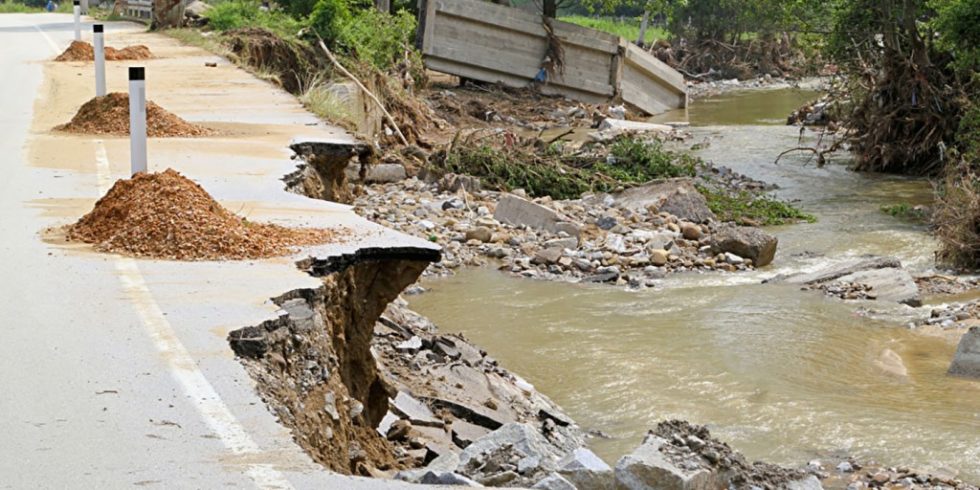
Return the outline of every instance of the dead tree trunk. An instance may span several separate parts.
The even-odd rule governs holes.
[[[152,16],[151,29],[157,30],[162,29],[182,27],[184,14],[183,3],[179,0],[153,0],[152,7]]]
[[[650,13],[649,10],[644,10],[644,13],[642,17],[638,38],[636,42],[638,46],[643,46],[645,42],[645,37],[649,22]]]

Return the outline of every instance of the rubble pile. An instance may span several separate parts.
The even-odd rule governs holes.
[[[159,173],[139,173],[131,179],[117,181],[105,196],[98,201],[92,211],[67,228],[68,240],[94,244],[97,250],[134,256],[178,260],[231,260],[265,258],[293,253],[295,246],[330,242],[338,238],[338,230],[316,229],[292,229],[270,224],[253,223],[230,212],[217,203],[203,188],[172,169]]]
[[[153,57],[148,47],[144,45],[136,45],[118,49],[107,46],[104,49],[105,61],[111,61],[136,60],[145,60]],[[92,45],[83,41],[73,41],[69,47],[61,54],[54,61],[94,61],[94,49]]]
[[[54,129],[71,133],[92,134],[129,135],[129,94],[114,92],[102,97],[95,97],[84,104],[69,122]],[[207,128],[192,124],[165,110],[151,101],[146,102],[146,128],[148,137],[178,137],[203,136],[213,133]]]
[[[431,322],[408,309],[406,303],[399,299],[390,305],[375,327],[372,348],[396,394],[389,400],[389,410],[377,430],[396,445],[396,456],[404,466],[422,468],[401,473],[397,477],[407,481],[452,483],[452,479],[461,476],[487,486],[530,486],[556,468],[560,458],[583,445],[582,431],[556,405],[523,379],[500,366],[494,359],[459,335],[440,334]]]
[[[926,488],[940,490],[977,490],[977,486],[966,483],[949,475],[937,475],[921,472],[905,467],[889,467],[870,462],[863,464],[851,459],[845,459],[836,464],[823,462],[819,460],[810,461],[807,465],[806,470],[821,480],[825,488],[839,488],[849,490],[858,490],[878,488],[888,489],[893,488],[911,489],[920,488]]]

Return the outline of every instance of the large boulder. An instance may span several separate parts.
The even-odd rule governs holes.
[[[671,179],[657,180],[643,185],[625,190],[613,196],[615,203],[621,207],[631,209],[649,208],[654,205],[658,211],[670,213],[684,220],[700,224],[717,218],[710,209],[705,198],[695,187],[692,179],[686,178]]]
[[[578,448],[560,461],[558,473],[578,488],[601,490],[614,490],[616,486],[613,469],[590,450],[585,448]]]
[[[547,231],[556,234],[563,231],[574,237],[578,237],[580,232],[578,226],[562,219],[560,215],[555,211],[546,207],[511,194],[503,195],[498,203],[493,216],[497,221],[515,226],[525,226],[533,229]]]
[[[638,449],[618,460],[615,470],[615,477],[619,487],[628,490],[713,490],[725,487],[725,481],[719,478],[711,468],[694,466],[683,467],[670,460],[660,448],[668,442],[663,438],[650,434]]]
[[[961,337],[958,347],[948,371],[949,374],[953,375],[980,379],[980,327],[973,326]]]
[[[743,258],[751,259],[756,267],[761,267],[770,264],[774,258],[778,243],[777,238],[757,228],[731,225],[726,225],[715,230],[711,237],[711,245],[715,253],[731,253]]]

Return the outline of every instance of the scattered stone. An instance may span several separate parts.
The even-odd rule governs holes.
[[[467,231],[465,235],[466,240],[477,240],[481,242],[490,242],[492,237],[492,233],[490,229],[481,226],[471,230]]]
[[[408,340],[401,343],[396,347],[399,351],[409,353],[415,353],[419,351],[422,347],[422,340],[417,336],[413,336]]]
[[[669,213],[679,218],[690,222],[702,223],[717,219],[708,206],[705,198],[695,187],[692,180],[688,178],[678,178],[655,181],[644,185],[631,188],[619,193],[614,196],[617,205],[630,209],[646,209],[653,206],[660,211]]]
[[[585,448],[578,448],[559,462],[559,474],[577,487],[585,489],[591,489],[602,490],[607,489],[611,490],[615,488],[615,476],[612,468],[591,451]]]

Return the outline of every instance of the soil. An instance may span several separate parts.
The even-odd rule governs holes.
[[[70,122],[56,127],[56,130],[72,133],[91,134],[129,135],[129,95],[124,93],[115,92],[102,97],[95,97],[84,104]],[[207,135],[213,133],[210,129],[190,123],[167,111],[151,101],[147,101],[146,114],[147,136],[152,137],[182,137]]]
[[[142,60],[151,59],[153,56],[148,47],[144,45],[136,45],[118,49],[107,46],[105,46],[105,61]],[[80,41],[73,41],[69,47],[60,55],[54,61],[94,61],[94,49],[92,45],[86,42]]]
[[[291,229],[276,225],[253,223],[226,210],[201,187],[171,168],[161,173],[138,174],[131,179],[117,181],[107,194],[97,202],[93,210],[67,229],[67,238],[71,241],[91,243],[100,251],[143,257],[177,260],[235,260],[264,258],[290,254],[296,246],[330,242],[338,239],[338,230],[318,229]]]

